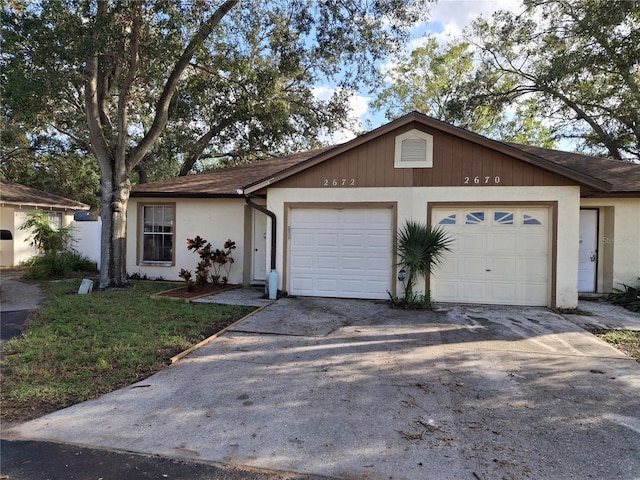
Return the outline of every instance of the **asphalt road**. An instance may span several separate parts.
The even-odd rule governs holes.
[[[151,456],[79,447],[70,445],[47,442],[23,441],[12,441],[2,440],[0,445],[2,460],[0,479],[15,480],[139,480],[162,479],[197,480],[319,480],[327,477],[319,477],[244,469],[234,469],[226,467]]]

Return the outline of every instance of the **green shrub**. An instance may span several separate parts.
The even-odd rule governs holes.
[[[33,257],[25,262],[25,265],[30,266],[30,270],[25,277],[36,280],[59,277],[64,277],[74,272],[97,272],[97,264],[88,258],[72,251],[66,251],[55,253],[47,253],[43,255]]]
[[[417,294],[414,290],[418,279],[430,274],[435,267],[443,261],[444,252],[451,251],[452,237],[441,227],[431,227],[421,223],[410,220],[399,230],[396,242],[396,249],[399,260],[398,264],[404,271],[406,276],[403,282],[404,294],[402,298],[392,298],[392,305],[397,306],[404,306],[404,308],[428,308],[432,302],[428,293],[424,295]]]
[[[621,284],[623,288],[621,289],[614,288],[612,292],[606,297],[607,301],[613,304],[619,305],[631,311],[640,312],[640,286],[633,287],[625,284]]]

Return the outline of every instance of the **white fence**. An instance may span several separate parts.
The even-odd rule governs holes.
[[[74,250],[97,263],[98,270],[100,270],[101,250],[101,220],[99,217],[97,221],[73,221],[73,234],[75,241],[73,245]]]

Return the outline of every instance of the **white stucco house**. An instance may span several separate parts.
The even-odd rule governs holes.
[[[23,262],[34,256],[38,253],[36,248],[30,245],[29,238],[32,232],[27,230],[21,230],[20,226],[28,219],[27,214],[36,209],[41,209],[47,212],[52,225],[60,227],[69,225],[73,221],[75,212],[89,210],[89,205],[23,185],[0,179],[0,228],[2,235],[0,242],[0,267],[7,267],[18,266]]]
[[[414,112],[343,144],[248,165],[136,186],[132,192],[128,211],[127,272],[178,280],[180,268],[194,269],[198,258],[186,249],[186,239],[199,235],[219,247],[230,237],[238,246],[229,282],[246,284],[263,282],[272,268],[278,273],[278,288],[291,295],[383,299],[401,292],[393,243],[398,229],[409,218],[445,228],[455,237],[453,251],[445,257],[445,262],[422,286],[435,301],[575,308],[579,292],[609,292],[617,283],[636,283],[640,272],[640,165],[626,162],[495,141]]]

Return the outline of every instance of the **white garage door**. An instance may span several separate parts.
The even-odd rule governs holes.
[[[467,208],[437,208],[432,211],[432,223],[446,228],[455,238],[451,253],[447,253],[443,265],[432,275],[431,292],[434,300],[448,302],[544,306],[548,304],[550,273],[550,262],[549,229],[550,217],[548,208],[471,207]]]
[[[290,224],[289,285],[289,293],[293,295],[351,298],[381,299],[388,298],[387,292],[391,290],[392,270],[392,261],[393,217],[391,208],[369,209],[371,208],[320,209],[294,208],[291,212]]]

